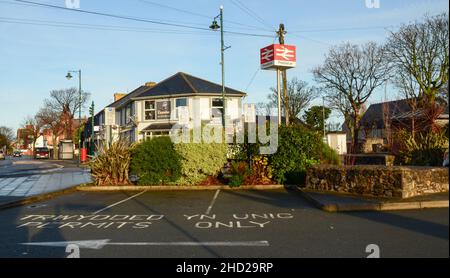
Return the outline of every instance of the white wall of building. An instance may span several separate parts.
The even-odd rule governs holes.
[[[327,141],[329,146],[333,149],[339,154],[342,155],[347,153],[347,137],[345,133],[329,133],[331,134],[327,134]]]

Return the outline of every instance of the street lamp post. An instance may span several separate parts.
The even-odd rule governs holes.
[[[215,30],[220,29],[221,33],[221,64],[222,86],[222,100],[223,104],[222,123],[224,127],[225,125],[225,120],[226,102],[225,97],[226,93],[225,86],[225,78],[224,57],[224,51],[230,47],[225,47],[224,42],[224,38],[223,17],[223,6],[220,6],[220,13],[218,16],[214,17],[214,19],[212,23],[209,27],[211,29],[215,31]],[[220,25],[218,24],[216,20],[218,17],[220,21]]]
[[[79,148],[78,155],[78,166],[80,166],[81,160],[81,117],[82,96],[81,85],[81,70],[76,70],[78,71],[68,71],[66,77],[69,81],[72,77],[71,73],[77,73],[79,78],[79,122],[80,126],[78,128],[78,144]]]

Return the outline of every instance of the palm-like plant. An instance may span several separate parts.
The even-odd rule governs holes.
[[[91,169],[91,173],[94,178],[96,185],[121,185],[130,184],[129,175],[129,166],[130,168],[132,150],[135,146],[134,144],[130,144],[125,140],[118,140],[109,145],[105,144],[99,148],[99,153],[98,157],[91,161],[89,165]]]

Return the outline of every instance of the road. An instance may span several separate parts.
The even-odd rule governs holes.
[[[77,167],[76,162],[72,161],[38,160],[34,160],[28,157],[15,158],[8,157],[6,161],[1,161],[0,168],[0,205],[9,203],[27,197],[51,192],[68,188],[80,184],[85,183],[90,181],[90,175],[84,169]]]
[[[0,161],[0,178],[7,177],[16,177],[25,176],[33,174],[40,174],[52,172],[65,167],[69,168],[76,167],[76,163],[72,161],[50,160],[35,160],[29,157],[25,157],[15,158],[8,156],[5,161]]]
[[[328,213],[314,208],[295,192],[282,190],[252,191],[222,191],[119,192],[107,193],[78,192],[29,206],[19,207],[0,211],[0,257],[62,257],[77,254],[74,250],[79,248],[79,257],[147,257],[156,258],[165,257],[189,258],[206,257],[227,258],[324,257],[368,257],[366,250],[370,244],[375,244],[381,257],[449,257],[449,216],[448,209],[439,209],[393,212],[374,212]],[[65,251],[68,245],[71,250]]]

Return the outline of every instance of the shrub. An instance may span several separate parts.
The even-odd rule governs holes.
[[[448,140],[444,132],[429,132],[425,134],[419,134],[413,139],[411,135],[405,142],[406,150],[403,155],[404,155],[406,164],[418,166],[441,166],[443,161],[444,152],[448,147]]]
[[[283,126],[279,128],[279,139],[277,152],[270,157],[270,162],[273,172],[273,177],[278,183],[301,184],[305,183],[306,171],[309,166],[319,163],[323,146],[322,137],[317,133],[309,130],[301,126],[293,126],[295,125],[287,127]]]
[[[341,163],[341,159],[338,153],[333,149],[329,146],[327,144],[323,143],[321,148],[321,152],[320,159],[321,163],[324,164],[340,165]]]
[[[94,178],[96,186],[97,185],[113,184],[111,185],[130,184],[128,173],[131,160],[131,153],[135,145],[130,145],[124,140],[114,141],[110,146],[105,144],[99,148],[98,157],[93,160],[88,164],[91,169],[91,173]]]
[[[228,185],[231,187],[236,187],[240,186],[245,183],[245,182],[247,178],[250,174],[251,172],[248,165],[245,161],[232,161],[231,163],[230,172],[231,176],[229,179]]]
[[[272,169],[270,165],[269,166],[269,161],[268,156],[260,155],[255,155],[252,160],[252,168],[251,175],[247,178],[246,183],[251,185],[258,184],[268,184],[272,183],[271,178],[272,180]]]
[[[170,137],[157,137],[150,140],[146,140],[138,145],[133,152],[131,164],[131,173],[135,174],[139,177],[138,184],[143,185],[153,185],[168,184],[176,182],[180,178],[181,172],[181,158],[175,150]]]
[[[180,144],[175,144],[174,149],[180,157],[181,178],[176,183],[183,184],[197,184],[203,181],[209,176],[217,176],[221,169],[227,161],[227,144],[223,143],[178,143]]]

